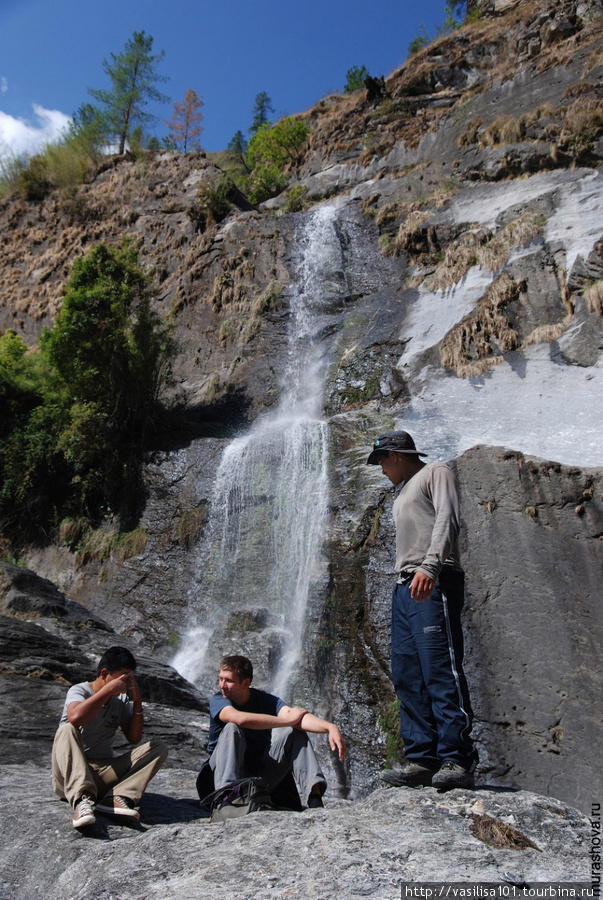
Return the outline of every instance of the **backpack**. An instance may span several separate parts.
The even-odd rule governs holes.
[[[260,777],[248,777],[236,781],[214,792],[203,799],[203,805],[211,809],[210,822],[220,822],[246,815],[252,812],[274,808],[266,782]]]

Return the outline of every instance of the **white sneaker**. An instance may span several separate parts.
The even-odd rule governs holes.
[[[73,819],[72,823],[74,828],[80,828],[85,826],[94,824],[96,820],[94,813],[94,801],[89,795],[83,795],[75,805]]]
[[[106,802],[104,800],[96,804],[97,811],[119,816],[125,816],[134,819],[139,820],[140,814],[134,803],[130,798],[115,795]]]

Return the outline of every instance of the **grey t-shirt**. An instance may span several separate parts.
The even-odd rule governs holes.
[[[456,477],[450,468],[444,463],[437,462],[426,465],[404,484],[393,505],[393,514],[396,526],[396,573],[419,570],[435,580],[444,564],[459,567],[458,538],[460,523],[458,488]]]
[[[126,693],[111,697],[108,704],[102,707],[92,720],[79,728],[83,738],[85,754],[89,759],[101,759],[113,757],[113,739],[117,729],[131,717],[133,706]],[[60,725],[68,722],[67,709],[72,702],[81,702],[94,695],[89,682],[74,684],[68,691],[60,721]]]

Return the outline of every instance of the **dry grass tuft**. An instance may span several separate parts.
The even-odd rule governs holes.
[[[399,218],[404,217],[395,236],[392,240],[389,234],[382,235],[381,248],[384,255],[397,256],[406,251],[415,257],[426,254],[435,257],[441,252],[435,242],[435,236],[432,229],[423,227],[436,210],[442,209],[459,190],[457,183],[450,180],[442,184],[429,194],[418,197],[411,202],[391,201],[387,203],[377,212],[371,212],[372,207],[368,205],[362,210],[368,215],[374,214],[377,226],[387,231]]]
[[[139,556],[143,554],[148,540],[148,534],[143,528],[137,528],[132,531],[118,534],[114,544],[114,549],[116,557],[120,562],[124,561],[135,556]]]
[[[394,200],[383,205],[375,214],[375,224],[381,228],[386,227],[394,223],[400,214],[400,204]],[[367,210],[371,208],[367,203]]]
[[[583,295],[586,307],[588,311],[595,314],[600,317],[603,317],[603,279],[594,283],[584,290]]]
[[[115,533],[101,529],[91,530],[84,536],[81,546],[77,551],[75,557],[75,567],[78,569],[92,559],[102,561],[109,558],[111,554],[111,550],[115,539]]]
[[[599,47],[593,50],[587,59],[584,68],[584,75],[588,74],[594,69],[603,66],[603,47]]]
[[[556,341],[561,337],[573,316],[569,315],[562,321],[557,323],[544,324],[536,327],[531,333],[527,335],[523,342],[523,347],[541,343],[552,343]]]
[[[443,290],[456,284],[469,270],[475,264],[496,273],[505,265],[513,248],[524,245],[542,233],[546,218],[540,214],[528,212],[510,222],[494,235],[484,229],[466,232],[446,248],[443,259],[426,284],[432,290]]]
[[[553,142],[572,157],[577,158],[591,150],[594,142],[603,132],[603,101],[596,96],[596,85],[586,80],[567,90],[564,95],[565,104],[555,107],[548,102],[516,118],[506,115],[499,116],[486,126],[477,118],[470,121],[458,139],[459,147],[478,146],[482,149],[525,141],[536,141]]]
[[[67,518],[60,523],[59,530],[59,538],[60,542],[67,545],[73,552],[89,531],[89,522],[85,519],[81,518],[73,519]]]
[[[475,117],[474,119],[470,120],[466,128],[459,136],[457,142],[459,147],[464,148],[478,143],[482,121],[480,117]]]
[[[255,297],[251,305],[251,309],[250,314],[242,327],[240,332],[243,343],[249,343],[258,332],[260,328],[262,317],[267,313],[276,311],[280,305],[283,286],[278,280],[272,280],[260,294]]]
[[[603,132],[603,101],[595,98],[579,98],[565,111],[563,126],[559,135],[559,144],[567,148],[573,157],[578,157],[591,149],[594,142]]]
[[[541,234],[546,223],[546,217],[539,213],[527,212],[506,225],[486,244],[480,250],[478,254],[478,264],[494,272],[498,271],[506,262],[513,248],[525,245]]]
[[[473,821],[469,827],[471,832],[476,838],[492,848],[499,849],[524,850],[529,848],[542,852],[536,844],[516,829],[506,823],[484,814],[473,813],[471,817]]]
[[[507,315],[507,306],[519,297],[520,286],[505,272],[501,277],[491,284],[485,296],[478,301],[476,315],[467,318],[455,326],[444,338],[440,350],[442,365],[452,370],[459,377],[475,377],[503,360],[503,353],[517,348],[519,341],[519,334],[510,325]]]
[[[6,598],[12,587],[12,583],[10,579],[6,574],[3,569],[0,568],[0,608],[4,607],[4,602]]]
[[[237,255],[223,259],[221,274],[215,276],[212,291],[208,301],[216,312],[221,310],[225,307],[232,308],[239,311],[243,308],[250,288],[249,281],[254,278],[255,270],[254,262],[248,257],[248,250],[244,247]]]
[[[423,227],[432,215],[432,211],[420,209],[411,209],[402,223],[395,238],[383,247],[383,251],[386,255],[397,256],[404,252],[415,254],[424,252],[426,248],[426,233]]]
[[[434,273],[427,281],[427,286],[432,290],[444,290],[458,282],[469,270],[473,266],[478,264],[480,248],[491,239],[491,233],[483,229],[478,228],[466,232],[447,246],[442,260]]]
[[[481,132],[479,139],[480,145],[484,148],[490,148],[500,144],[516,143],[522,139],[525,133],[525,129],[523,124],[521,118],[515,118],[507,115],[503,115],[498,117],[488,126]]]
[[[585,80],[576,83],[567,88],[562,95],[562,100],[572,100],[584,95],[591,93],[596,90],[598,86],[593,82]]]

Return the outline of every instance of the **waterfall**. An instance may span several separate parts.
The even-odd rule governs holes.
[[[191,594],[192,623],[172,664],[187,678],[202,687],[214,683],[221,652],[243,652],[259,664],[260,678],[276,693],[285,693],[300,657],[304,635],[306,607],[314,585],[321,580],[324,567],[321,553],[328,506],[328,427],[321,417],[323,388],[334,293],[339,311],[345,290],[341,247],[337,232],[335,206],[325,204],[306,216],[296,242],[300,253],[291,287],[287,362],[282,375],[279,408],[259,419],[248,433],[235,439],[225,448],[217,474],[206,537],[201,548],[197,574]]]

